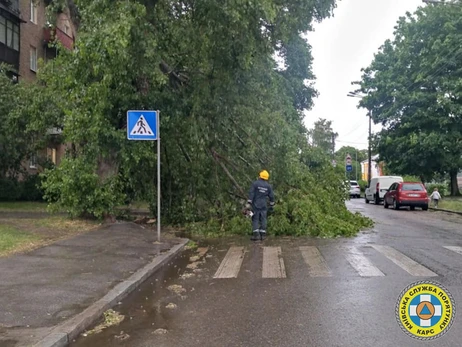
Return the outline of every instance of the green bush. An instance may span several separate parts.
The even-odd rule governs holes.
[[[406,182],[422,182],[420,177],[416,176],[409,175],[405,175],[404,177],[403,175],[403,181]]]
[[[361,191],[361,192],[365,192],[366,187],[367,187],[368,182],[364,180],[359,180],[358,183],[360,187]]]
[[[39,201],[43,200],[43,195],[44,193],[41,187],[41,178],[39,174],[35,175],[31,175],[27,176],[25,180],[19,183],[22,187],[20,200],[27,201]]]
[[[5,179],[0,179],[0,201],[15,201],[20,199],[22,194],[22,188],[20,184],[15,180],[7,178],[3,178]]]
[[[434,190],[434,188],[438,188],[439,193],[443,196],[447,195],[449,191],[449,188],[447,184],[441,183],[434,183],[430,184],[427,184],[426,187],[428,194],[432,194],[432,193]]]
[[[115,208],[123,203],[124,196],[121,193],[121,187],[117,177],[113,177],[103,180],[96,174],[96,164],[92,164],[81,157],[79,158],[66,158],[62,161],[60,166],[54,169],[49,169],[44,172],[42,187],[45,192],[44,199],[51,203],[51,207],[52,211],[63,209],[67,211],[71,217],[89,216],[98,218],[102,218],[107,214],[111,214],[115,215]]]

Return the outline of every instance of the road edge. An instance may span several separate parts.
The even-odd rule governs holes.
[[[46,336],[32,347],[65,347],[82,332],[97,321],[105,311],[115,306],[118,302],[122,300],[143,283],[143,282],[176,256],[185,246],[189,241],[189,239],[181,238],[179,244],[175,245],[167,252],[155,258],[153,262],[149,263],[122,282],[118,284],[100,299],[91,305],[82,312],[55,328]]]
[[[462,215],[462,212],[455,211],[443,209],[431,207],[430,206],[430,210],[440,212],[452,213],[453,214]]]

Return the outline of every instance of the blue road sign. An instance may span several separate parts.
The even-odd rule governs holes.
[[[347,172],[351,172],[353,168],[352,169],[352,165],[346,165],[346,170]]]
[[[158,139],[157,129],[158,115],[158,111],[127,111],[127,138],[130,140],[149,140],[153,141]]]

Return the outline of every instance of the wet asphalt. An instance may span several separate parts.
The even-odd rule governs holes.
[[[383,206],[367,205],[360,199],[347,202],[349,208],[373,218],[376,224],[373,229],[362,232],[355,238],[329,240],[313,238],[270,238],[262,243],[252,243],[243,237],[199,242],[199,247],[208,247],[207,254],[197,262],[189,258],[198,254],[194,249],[186,251],[162,271],[146,281],[142,287],[113,309],[126,316],[124,321],[97,334],[82,336],[70,346],[76,347],[135,346],[143,347],[154,346],[176,347],[211,346],[349,346],[353,347],[386,346],[400,347],[427,346],[462,346],[462,317],[457,312],[452,328],[443,336],[435,340],[426,342],[411,338],[402,332],[395,318],[395,306],[399,295],[406,286],[417,281],[427,279],[440,283],[450,291],[460,312],[458,303],[462,303],[462,256],[443,247],[462,246],[462,217],[434,211],[385,210]],[[370,245],[390,246],[438,275],[430,278],[412,276]],[[274,279],[262,278],[263,246],[281,246],[287,277]],[[237,278],[213,279],[214,274],[231,246],[245,246],[246,252]],[[355,246],[385,275],[378,277],[361,277],[347,261],[342,251],[343,246]],[[317,246],[332,272],[331,277],[312,277],[299,251],[299,246]]]

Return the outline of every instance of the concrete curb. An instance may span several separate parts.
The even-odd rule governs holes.
[[[65,347],[81,333],[99,319],[104,312],[114,306],[120,301],[130,294],[133,290],[140,286],[144,281],[177,255],[182,250],[189,240],[187,239],[181,239],[179,244],[176,245],[167,252],[159,256],[152,262],[146,265],[124,281],[118,284],[103,297],[79,314],[56,327],[43,339],[34,345],[34,347]]]
[[[453,211],[444,209],[439,209],[441,208],[436,209],[432,207],[429,208],[434,211],[439,211],[449,213],[460,215],[462,215],[462,212]]]

